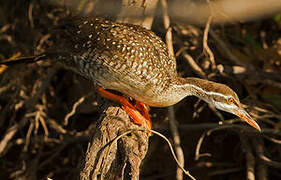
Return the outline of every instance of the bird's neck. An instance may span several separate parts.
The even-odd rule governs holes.
[[[142,99],[140,100],[150,106],[159,107],[164,107],[173,105],[177,103],[187,96],[195,96],[207,102],[208,103],[215,103],[213,102],[212,102],[213,96],[223,96],[223,95],[216,93],[218,88],[221,86],[220,84],[210,81],[202,79],[196,78],[182,78],[175,76],[174,79],[171,79],[170,84],[165,87],[167,88],[162,89],[161,92],[156,93],[155,92],[156,96],[152,98]]]
[[[178,78],[172,86],[174,90],[178,93],[178,97],[182,97],[177,101],[179,101],[185,97],[188,96],[195,96],[207,102],[210,102],[211,96],[215,93],[211,90],[213,90],[217,87],[216,86],[217,83],[210,81],[202,79],[196,78],[182,78],[178,77]]]

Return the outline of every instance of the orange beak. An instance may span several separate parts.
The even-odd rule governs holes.
[[[254,119],[252,119],[250,115],[243,109],[238,109],[240,110],[235,110],[235,114],[250,125],[251,126],[258,130],[260,133],[261,131],[261,129]]]

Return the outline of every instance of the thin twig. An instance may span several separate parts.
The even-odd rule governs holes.
[[[18,130],[18,124],[16,124],[12,126],[6,131],[4,136],[0,143],[0,155],[1,157],[9,141],[13,138],[15,134]]]
[[[59,124],[53,119],[49,119],[48,118],[47,123],[50,127],[52,129],[53,129],[58,133],[62,134],[66,134],[67,132],[67,130],[63,128],[64,127]]]
[[[200,137],[198,142],[196,146],[195,155],[195,160],[198,160],[200,157],[205,156],[211,157],[211,154],[209,153],[200,154],[200,152],[201,146],[205,137],[210,135],[212,132],[217,130],[224,129],[223,126],[219,126],[219,127],[214,128],[204,132]]]
[[[216,109],[214,105],[208,104],[209,108],[214,112],[217,117],[219,117],[220,121],[224,121],[225,120],[222,114]]]
[[[276,168],[281,169],[281,163],[276,161],[274,161],[269,158],[263,154],[259,154],[258,156],[261,161],[265,164],[271,167],[272,167]]]
[[[267,176],[268,172],[267,167],[264,163],[257,161],[256,169],[257,175],[257,179],[262,180],[267,180],[268,178],[268,174]],[[253,138],[252,141],[252,146],[254,150],[256,153],[257,154],[264,154],[264,147],[263,142],[261,138],[262,137],[256,137],[258,138]]]
[[[239,134],[240,139],[241,143],[242,148],[241,146],[241,148],[244,153],[245,153],[246,160],[247,174],[247,178],[245,179],[250,180],[255,180],[255,159],[253,154],[252,149],[249,142],[248,137],[245,136],[240,133]]]
[[[179,161],[179,162],[184,168],[184,161],[185,163],[184,154],[181,145],[181,141],[179,133],[178,128],[176,125],[175,115],[174,111],[174,107],[173,106],[169,106],[171,107],[168,107],[168,113],[170,128],[173,138],[175,148],[177,157]],[[176,176],[177,180],[179,180],[183,179],[183,173],[181,169],[182,168],[178,168],[177,170],[177,174]]]
[[[80,99],[73,104],[71,112],[70,112],[65,116],[64,121],[64,122],[65,127],[68,123],[69,118],[75,114],[76,112],[77,107],[84,102],[85,98],[85,96],[80,97],[82,98],[78,98]]]
[[[210,15],[206,24],[206,26],[204,30],[203,41],[203,53],[209,54],[207,55],[209,56],[212,66],[213,71],[215,68],[216,70],[216,65],[214,55],[212,51],[208,45],[208,35],[210,27],[210,25],[212,21],[213,16],[211,15]]]
[[[29,20],[30,26],[33,30],[34,26],[33,15],[32,16],[33,12],[33,5],[32,1],[29,5],[28,12],[28,18]]]
[[[281,145],[281,140],[277,139],[264,135],[263,137],[268,140],[279,145]]]
[[[26,135],[25,144],[23,150],[25,152],[27,152],[29,144],[30,144],[30,140],[31,134],[34,128],[34,121],[30,121],[30,124]]]
[[[206,79],[206,74],[202,69],[189,54],[185,51],[182,52],[184,58],[186,59],[189,64],[196,74],[202,78]]]
[[[41,116],[40,115],[39,120],[44,130],[45,135],[44,133],[45,140],[46,139],[47,139],[49,135],[49,132],[45,121],[43,117]]]
[[[194,159],[195,161],[199,160],[200,157],[206,156],[210,157],[213,156],[209,153],[206,153],[200,154],[200,149],[204,139],[207,134],[206,132],[204,133],[200,136],[200,137],[196,146],[195,155]]]

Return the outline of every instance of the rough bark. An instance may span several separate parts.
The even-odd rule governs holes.
[[[141,163],[145,156],[148,148],[148,134],[140,131],[129,134],[125,136],[112,145],[111,150],[107,158],[106,156],[109,146],[116,137],[129,130],[137,127],[137,125],[133,124],[130,119],[128,115],[122,110],[118,107],[113,107],[111,106],[105,110],[99,121],[97,128],[92,137],[89,143],[88,148],[86,153],[85,162],[83,169],[80,174],[80,180],[96,179],[100,179],[101,172],[104,165],[104,179],[130,179],[134,180],[139,178],[139,170]]]

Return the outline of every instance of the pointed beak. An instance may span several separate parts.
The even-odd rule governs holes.
[[[250,125],[256,129],[260,132],[261,132],[261,128],[259,126],[255,121],[255,120],[251,118],[251,117],[245,110],[241,108],[242,109],[236,110],[235,109],[235,114]]]

